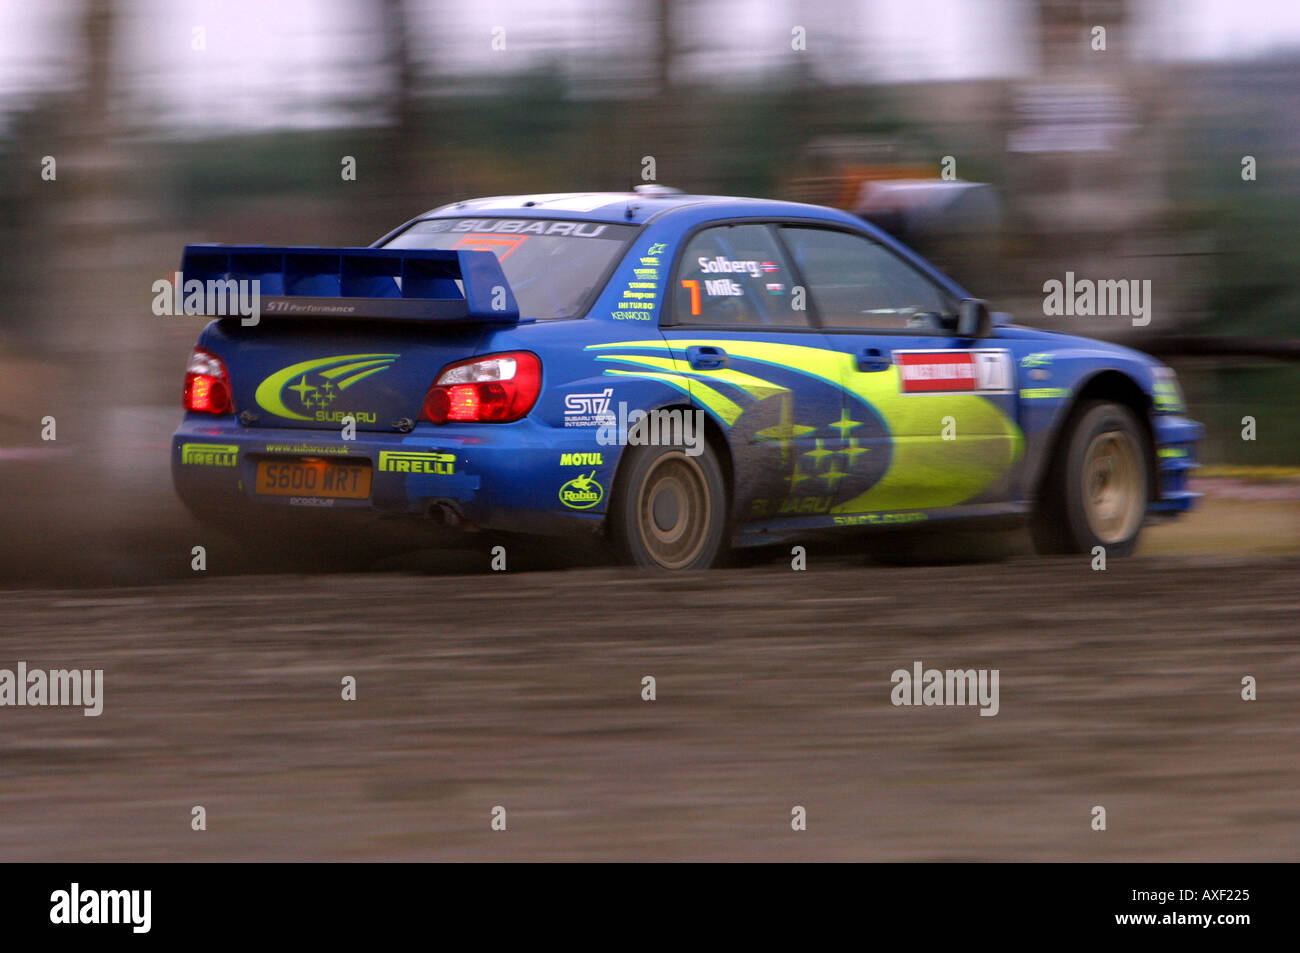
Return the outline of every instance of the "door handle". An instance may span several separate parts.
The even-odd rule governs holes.
[[[891,365],[891,358],[882,352],[881,348],[871,347],[860,349],[857,356],[857,365],[859,370],[865,372],[875,372],[887,370]]]
[[[725,368],[728,363],[728,357],[724,349],[720,347],[707,345],[689,346],[686,350],[686,358],[691,368],[697,370],[708,370]]]

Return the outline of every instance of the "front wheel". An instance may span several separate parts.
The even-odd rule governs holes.
[[[701,569],[714,565],[723,549],[727,522],[726,489],[721,469],[711,448],[705,443],[699,455],[688,455],[682,447],[669,446],[629,448],[621,465],[610,514],[612,537],[621,554],[639,566],[666,570]]]
[[[1080,409],[1065,434],[1048,473],[1035,518],[1034,534],[1038,549],[1043,552],[1088,553],[1097,545],[1118,556],[1133,552],[1142,527],[1149,498],[1151,477],[1148,461],[1148,440],[1135,414],[1126,406],[1110,402],[1095,402]]]

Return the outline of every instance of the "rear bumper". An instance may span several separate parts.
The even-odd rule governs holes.
[[[1200,466],[1196,454],[1197,445],[1204,435],[1202,424],[1177,415],[1156,415],[1152,419],[1156,461],[1157,496],[1148,507],[1148,512],[1154,515],[1170,515],[1189,510],[1201,495],[1188,489],[1188,478],[1191,472]]]
[[[357,432],[357,440],[343,440],[338,432],[295,429],[245,428],[236,421],[189,414],[172,438],[171,461],[174,485],[183,502],[200,518],[217,521],[298,516],[326,510],[349,519],[444,516],[451,511],[459,528],[548,535],[567,535],[598,531],[603,519],[617,448],[596,446],[594,430],[557,430],[525,420],[513,424],[438,426],[422,422],[409,434]],[[371,469],[371,490],[365,500],[256,493],[257,466],[264,461],[284,461],[311,458],[365,465]],[[561,501],[560,490],[572,478],[589,475],[600,491],[600,500],[578,510]],[[580,465],[564,456],[579,453]]]

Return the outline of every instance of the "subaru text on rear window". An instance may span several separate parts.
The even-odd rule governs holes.
[[[586,305],[638,229],[634,226],[587,222],[528,219],[457,218],[420,220],[382,247],[457,250],[478,250],[494,252],[518,301],[523,315],[539,320],[575,317]]]

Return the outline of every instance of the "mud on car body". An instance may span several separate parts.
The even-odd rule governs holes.
[[[1202,428],[1187,418],[1173,372],[1145,355],[1115,345],[1005,323],[918,256],[852,215],[811,205],[657,191],[488,198],[441,207],[406,223],[366,249],[187,246],[182,267],[185,281],[259,281],[263,306],[257,323],[222,317],[204,328],[187,368],[184,420],[174,437],[172,464],[176,490],[196,515],[236,535],[282,547],[363,533],[369,539],[431,546],[473,531],[607,540],[636,564],[673,569],[712,566],[727,549],[806,535],[989,517],[1026,517],[1045,551],[1130,551],[1146,519],[1187,509],[1195,497],[1185,486]],[[612,438],[628,410],[699,412],[704,428],[698,445],[638,445]]]

